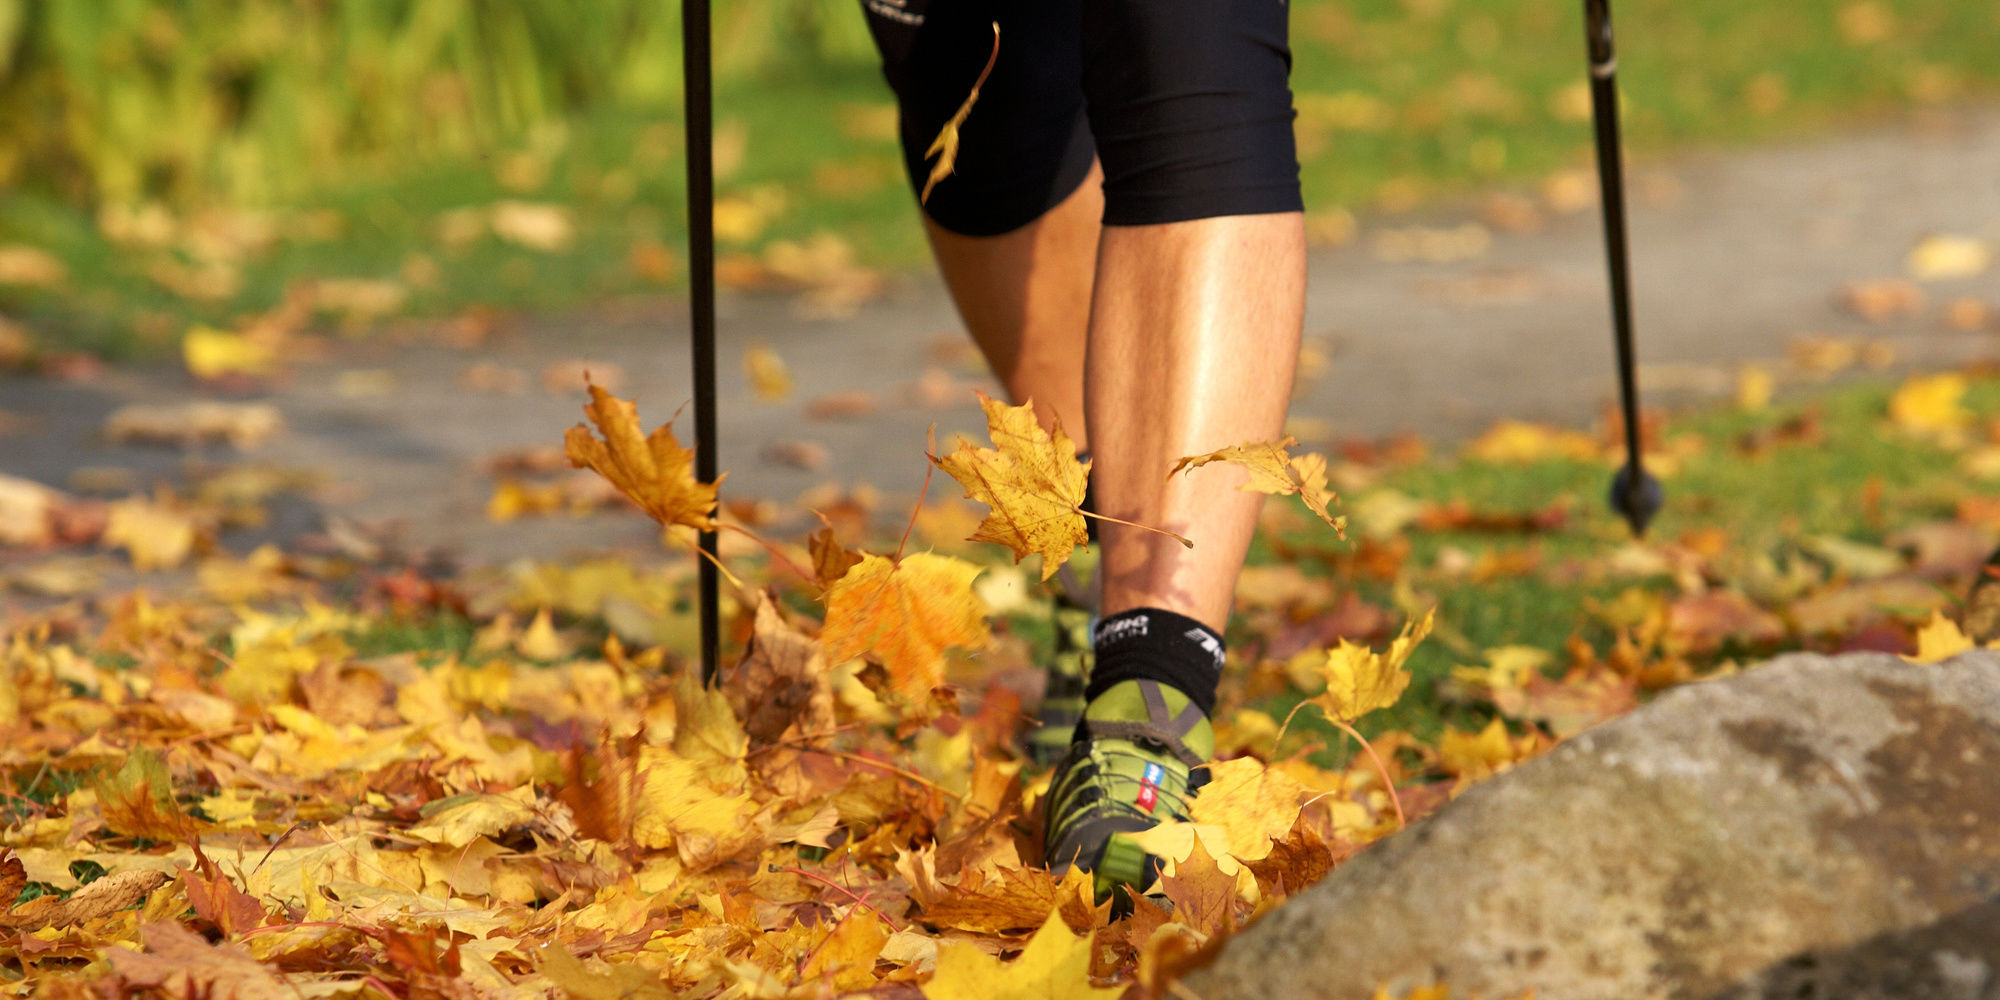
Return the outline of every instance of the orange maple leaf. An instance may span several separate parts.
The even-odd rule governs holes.
[[[1239,444],[1202,455],[1181,457],[1168,477],[1215,462],[1224,462],[1246,470],[1250,477],[1238,489],[1276,495],[1296,495],[1316,515],[1344,536],[1346,518],[1330,515],[1328,505],[1339,498],[1328,488],[1328,471],[1325,457],[1313,452],[1292,457],[1286,449],[1298,442],[1289,435],[1279,440]]]
[[[981,648],[989,641],[984,604],[970,586],[981,568],[962,560],[931,553],[918,553],[897,561],[867,553],[826,591],[827,621],[820,637],[828,662],[837,663],[865,653],[875,655],[886,668],[898,693],[919,700],[944,682],[942,650],[948,646]]]
[[[922,908],[926,925],[996,935],[1038,925],[1054,913],[1074,928],[1088,928],[1097,922],[1091,875],[1074,866],[1059,878],[1043,868],[1002,865],[989,870],[968,866],[955,884],[936,881],[933,872],[929,880],[913,885],[911,896]],[[912,855],[918,865],[930,859]]]
[[[592,397],[584,412],[604,436],[601,441],[581,422],[565,432],[565,454],[572,466],[596,471],[663,525],[682,525],[704,531],[715,530],[713,516],[721,476],[713,483],[700,483],[693,474],[693,452],[681,446],[672,431],[672,420],[645,436],[641,433],[635,404],[618,398],[594,383],[588,386]]]
[[[1032,401],[1014,407],[980,393],[980,399],[995,448],[986,449],[963,443],[947,457],[927,456],[966,488],[965,497],[987,504],[992,510],[970,538],[1006,545],[1019,561],[1033,551],[1043,555],[1043,579],[1048,579],[1088,537],[1080,509],[1084,499],[1089,463],[1076,461],[1076,446],[1058,424],[1051,435],[1035,419]]]
[[[1235,929],[1235,906],[1238,895],[1238,879],[1234,873],[1225,873],[1200,840],[1196,838],[1187,857],[1176,863],[1173,874],[1161,876],[1159,891],[1173,902],[1176,920],[1204,935],[1228,934]]]

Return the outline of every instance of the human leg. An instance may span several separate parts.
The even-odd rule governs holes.
[[[1292,138],[1284,7],[1261,0],[1084,0],[1084,79],[1093,131],[1105,173],[1105,228],[1099,243],[1086,371],[1086,407],[1094,448],[1093,484],[1099,509],[1108,515],[1181,532],[1196,540],[1192,550],[1156,533],[1112,523],[1102,526],[1103,609],[1085,719],[1050,784],[1044,856],[1055,869],[1075,864],[1095,871],[1100,893],[1150,882],[1158,863],[1129,837],[1166,819],[1184,819],[1214,746],[1208,717],[1224,658],[1222,634],[1261,498],[1235,489],[1241,475],[1166,477],[1177,458],[1281,433],[1303,317],[1304,235]]]
[[[905,166],[914,190],[922,190],[930,169],[929,145],[963,100],[992,52],[994,23],[1000,26],[999,47],[978,103],[960,128],[956,170],[933,188],[921,209],[934,254],[966,326],[1014,403],[1032,399],[1045,428],[1060,420],[1071,437],[1087,448],[1082,389],[1084,346],[1102,199],[1081,89],[1077,0],[1044,0],[1027,6],[998,0],[864,0],[863,5],[898,101]]]
[[[1094,167],[1075,191],[1042,216],[1011,232],[988,236],[962,235],[927,217],[925,223],[936,260],[964,323],[1013,403],[1034,400],[1037,418],[1050,430],[1059,422],[1081,450],[1089,447],[1083,388],[1085,348],[1102,208],[1101,175]]]
[[[1282,433],[1303,319],[1305,277],[1303,219],[1298,212],[1204,219],[1151,226],[1107,227],[1102,241],[1092,318],[1086,406],[1100,448],[1092,475],[1104,514],[1185,534],[1197,543],[1190,549],[1163,535],[1110,522],[1101,527],[1104,615],[1150,606],[1175,611],[1221,632],[1229,613],[1237,578],[1254,530],[1261,494],[1234,489],[1245,478],[1233,469],[1210,468],[1169,479],[1164,473],[1180,458],[1247,441],[1272,440]]]

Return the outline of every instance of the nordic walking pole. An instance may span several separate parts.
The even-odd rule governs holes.
[[[705,483],[715,482],[718,472],[715,390],[716,342],[713,211],[712,104],[709,0],[683,0],[683,43],[690,297],[696,440],[696,478]],[[704,685],[714,685],[717,676],[719,643],[717,533],[701,532],[698,544],[707,557],[699,560],[698,593],[700,625],[700,662]]]
[[[1615,72],[1616,68],[1609,0],[1584,0],[1594,123],[1627,458],[1612,482],[1610,506],[1628,521],[1637,537],[1663,505],[1663,487],[1643,467],[1630,296],[1630,284]]]

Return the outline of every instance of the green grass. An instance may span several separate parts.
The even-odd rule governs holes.
[[[240,289],[219,301],[190,302],[147,277],[163,258],[186,260],[184,251],[120,246],[99,233],[95,213],[71,195],[78,185],[18,185],[0,194],[0,241],[45,246],[69,265],[70,280],[53,289],[0,289],[0,310],[24,320],[46,346],[116,355],[156,354],[196,321],[225,324],[272,307],[301,278],[387,278],[411,282],[406,313],[447,316],[470,307],[558,311],[609,298],[679,287],[684,275],[642,277],[628,263],[634,244],[653,242],[680,253],[685,216],[679,124],[660,104],[614,100],[631,86],[571,86],[599,100],[463,155],[428,147],[406,155],[376,154],[275,204],[280,220],[319,210],[340,223],[331,239],[294,233],[242,259]],[[1584,75],[1579,5],[1518,0],[1298,0],[1292,17],[1304,185],[1312,210],[1393,208],[1480,185],[1538,179],[1554,169],[1588,164],[1589,128],[1572,101]],[[1993,94],[2000,75],[1984,41],[2000,30],[2000,12],[1975,0],[1895,0],[1748,5],[1721,0],[1635,0],[1618,6],[1617,21],[1627,140],[1639,156],[1691,146],[1756,142],[1815,133],[1895,109]],[[891,138],[845,127],[846,108],[886,106],[889,98],[867,51],[832,7],[802,31],[817,38],[809,58],[721,57],[737,69],[718,83],[717,118],[747,137],[739,163],[723,163],[722,196],[768,187],[785,191],[786,208],[733,252],[760,253],[773,242],[834,232],[873,267],[917,267],[925,254]],[[436,222],[449,209],[490,205],[503,197],[555,203],[573,210],[578,238],[567,252],[543,253],[485,238],[455,248],[439,243]],[[510,189],[495,175],[524,149],[546,162],[545,181]],[[1854,42],[1841,34],[1844,17],[1851,31],[1876,26],[1881,37]],[[762,38],[738,25],[731,38]]]
[[[1695,532],[1721,531],[1728,549],[1708,566],[1717,587],[1759,595],[1743,569],[1760,558],[1812,566],[1821,586],[1836,582],[1837,569],[1809,554],[1815,540],[1827,536],[1880,547],[1912,525],[1952,519],[1960,501],[1996,492],[1964,475],[1958,451],[1890,429],[1885,415],[1894,385],[1871,382],[1821,390],[1752,415],[1721,409],[1686,414],[1667,423],[1666,438],[1701,441],[1701,448],[1663,480],[1668,503],[1648,532],[1651,539],[1674,541]],[[1524,535],[1408,530],[1411,551],[1401,582],[1438,606],[1439,632],[1419,647],[1408,663],[1415,679],[1400,704],[1361,720],[1364,734],[1404,728],[1430,740],[1446,725],[1475,729],[1492,717],[1490,710],[1441,698],[1440,683],[1455,666],[1480,664],[1480,651],[1504,645],[1526,645],[1557,654],[1576,635],[1602,653],[1614,639],[1613,630],[1592,610],[1632,587],[1671,597],[1679,592],[1669,578],[1601,579],[1594,572],[1630,534],[1606,504],[1610,467],[1562,460],[1519,466],[1444,458],[1392,471],[1376,487],[1431,501],[1465,500],[1481,512],[1527,513],[1567,504],[1572,516],[1560,530]],[[1538,548],[1541,560],[1531,572],[1482,583],[1437,571],[1438,555],[1448,547],[1477,555],[1526,546]],[[1818,415],[1821,437],[1809,443],[1778,444],[1753,455],[1738,447],[1744,436],[1809,414]],[[1698,659],[1697,666],[1754,659],[1811,645],[1805,638],[1792,635],[1772,645],[1730,643]],[[1964,404],[1983,421],[2000,411],[2000,381],[1974,379]],[[1294,728],[1346,755],[1337,733],[1305,714]],[[1347,580],[1369,602],[1393,607],[1389,585]],[[1337,550],[1344,546],[1317,532],[1289,540],[1300,549]],[[1290,693],[1260,707],[1281,717],[1300,697]],[[1764,595],[1759,603],[1782,612],[1785,602]],[[1368,489],[1346,500],[1365,503]],[[1252,563],[1273,558],[1268,547]]]
[[[476,627],[475,623],[453,612],[442,611],[403,617],[385,617],[373,620],[364,628],[347,634],[344,638],[356,658],[368,658],[415,651],[426,664],[453,658],[464,661],[470,653]]]

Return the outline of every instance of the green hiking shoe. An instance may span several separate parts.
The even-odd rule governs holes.
[[[1212,724],[1184,693],[1158,682],[1143,680],[1119,683],[1089,703],[1069,751],[1057,765],[1045,800],[1044,857],[1046,866],[1059,876],[1073,864],[1093,873],[1098,900],[1107,899],[1119,885],[1135,895],[1157,879],[1161,863],[1130,837],[1168,820],[1188,821],[1191,799],[1208,775],[1206,764],[1215,749]]]
[[[1085,692],[1093,656],[1092,638],[1095,616],[1088,608],[1080,607],[1059,594],[1053,612],[1054,650],[1049,661],[1043,698],[1037,712],[1036,725],[1025,737],[1021,748],[1025,756],[1038,768],[1047,768],[1058,762],[1067,751],[1086,708]]]

